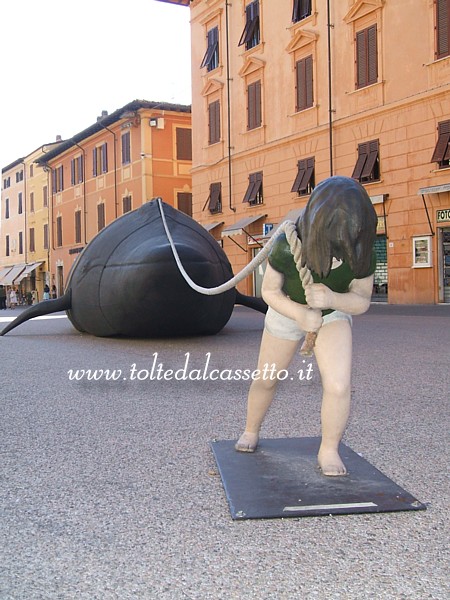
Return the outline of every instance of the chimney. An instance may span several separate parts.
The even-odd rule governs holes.
[[[56,135],[56,142],[61,142],[62,140],[62,139],[61,135]]]
[[[102,110],[101,113],[101,115],[97,117],[97,122],[104,118],[104,117],[108,116],[108,111],[104,110]]]

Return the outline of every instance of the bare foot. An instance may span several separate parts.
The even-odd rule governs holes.
[[[328,476],[344,476],[347,474],[347,470],[340,457],[337,450],[331,449],[324,449],[320,448],[318,455],[318,463],[323,475]]]
[[[239,439],[235,445],[235,449],[240,452],[247,452],[251,453],[255,452],[258,442],[260,436],[256,433],[244,432]]]

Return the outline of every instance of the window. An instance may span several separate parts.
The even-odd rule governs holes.
[[[177,206],[178,210],[188,215],[188,216],[192,216],[192,194],[185,192],[178,192],[177,195]]]
[[[218,32],[218,27],[214,27],[207,32],[207,49],[201,64],[200,68],[207,67],[207,72],[211,71],[215,69],[219,66],[219,55]]]
[[[63,191],[64,187],[63,174],[63,166],[61,165],[53,170],[52,174],[52,178],[53,192],[56,193]]]
[[[122,159],[122,164],[129,164],[131,161],[131,149],[130,132],[128,131],[121,136]]]
[[[432,267],[431,254],[431,236],[423,236],[419,237],[413,237],[413,268]]]
[[[5,237],[5,254],[6,256],[10,256],[10,237],[11,236],[7,235]]]
[[[246,6],[246,23],[238,45],[240,46],[245,44],[245,49],[248,50],[256,46],[260,43],[260,34],[259,11],[259,0],[255,0]]]
[[[34,197],[34,192],[30,192],[30,212],[35,212]]]
[[[361,88],[376,83],[378,78],[377,55],[377,26],[375,25],[356,33],[356,64],[357,88]]]
[[[22,169],[22,171],[16,172],[16,183],[23,181],[24,174]]]
[[[45,249],[49,249],[49,241],[48,228],[48,224],[44,224],[43,229],[43,248]]]
[[[192,134],[191,129],[185,128],[176,128],[176,152],[177,160],[192,160]]]
[[[122,201],[123,209],[123,214],[124,214],[131,211],[132,209],[132,198],[130,194],[129,196],[127,196],[123,197]]]
[[[100,146],[93,149],[93,176],[95,177],[99,175],[108,171],[107,150],[107,143]],[[122,157],[123,155],[123,146],[122,148]],[[127,162],[130,162],[129,158]]]
[[[207,201],[209,210],[211,214],[216,214],[222,212],[221,184],[219,181],[218,183],[214,183],[210,184],[209,195]]]
[[[10,215],[10,203],[9,198],[6,198],[5,201],[5,219],[9,219]]]
[[[43,207],[48,207],[48,188],[49,187],[45,186],[43,188]]]
[[[312,8],[311,5],[311,0],[294,0],[293,7],[292,21],[295,23],[311,15]]]
[[[300,111],[313,106],[313,59],[311,55],[305,58],[300,60],[296,63],[296,110]]]
[[[76,185],[83,182],[83,159],[82,155],[81,155],[71,160],[71,184]]]
[[[23,212],[23,203],[22,192],[19,192],[18,195],[18,214],[22,214]]]
[[[3,188],[5,189],[9,188],[11,184],[10,181],[10,177],[8,177],[4,179],[3,184]]]
[[[34,174],[34,166],[35,165],[31,164],[29,170],[30,178],[32,178]]]
[[[61,248],[63,244],[62,241],[63,234],[62,229],[62,216],[58,216],[56,219],[56,246]]]
[[[261,99],[261,81],[256,81],[248,86],[247,91],[247,100],[248,104],[247,109],[247,129],[250,130],[261,126],[262,122]]]
[[[263,178],[263,172],[257,172],[249,175],[249,184],[246,193],[244,197],[243,202],[247,202],[251,205],[258,205],[263,203],[263,190],[262,186]]]
[[[29,231],[29,248],[30,252],[35,252],[35,230],[34,228],[30,228]]]
[[[99,231],[105,227],[105,207],[104,203],[101,203],[97,205],[97,223],[98,231]]]
[[[208,141],[210,145],[216,143],[220,141],[220,101],[216,101],[212,102],[208,105],[208,124],[209,128]]]
[[[379,144],[378,139],[358,145],[358,157],[352,176],[352,178],[356,179],[362,183],[379,180],[380,176],[379,155]]]
[[[81,210],[77,210],[74,215],[75,219],[75,243],[78,243],[77,244],[81,243],[81,234],[82,236],[81,229],[81,222],[82,224],[81,217]]]
[[[450,119],[449,121],[445,121],[438,124],[438,140],[432,157],[430,162],[437,162],[440,168],[445,168],[450,166]]]
[[[314,171],[315,165],[315,161],[314,157],[303,159],[304,160],[299,160],[297,165],[298,169],[297,175],[292,187],[291,192],[296,192],[300,195],[307,195],[311,193],[315,185]]]
[[[436,0],[436,30],[437,34],[436,45],[436,58],[438,59],[450,55],[450,0]]]
[[[18,235],[19,243],[19,254],[23,254],[23,232],[20,231]]]

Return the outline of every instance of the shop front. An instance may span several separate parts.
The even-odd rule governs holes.
[[[414,241],[414,261],[419,261],[435,270],[435,278],[436,286],[435,295],[437,303],[450,303],[450,183],[420,189],[418,193],[422,196],[427,213],[430,230],[430,235],[421,239],[417,238]]]

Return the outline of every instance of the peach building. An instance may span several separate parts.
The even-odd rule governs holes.
[[[161,196],[164,201],[189,214],[192,212],[191,167],[191,121],[190,106],[137,100],[127,104],[110,115],[103,113],[94,124],[39,157],[36,161],[36,168],[47,173],[50,193],[50,258],[51,284],[56,286],[58,295],[62,294],[70,270],[77,257],[89,241],[103,228],[117,218],[157,196]]]
[[[236,272],[246,265],[274,226],[304,207],[315,184],[335,173],[355,178],[365,186],[379,218],[377,243],[378,266],[375,278],[374,296],[392,303],[434,303],[450,301],[450,11],[448,0],[342,0],[336,2],[313,0],[240,0],[230,3],[223,0],[196,0],[173,3],[190,5],[192,46],[193,216],[207,228],[223,246]],[[259,271],[239,286],[244,293],[258,293],[262,275]]]

